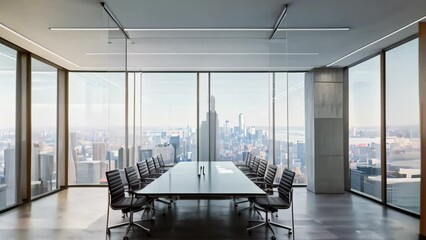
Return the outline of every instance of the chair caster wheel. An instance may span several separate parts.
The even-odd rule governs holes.
[[[274,236],[272,236],[271,239],[274,240],[277,238]]]
[[[287,233],[290,235],[293,233],[291,230]]]
[[[111,233],[111,232],[108,228],[106,231],[107,236],[108,235],[112,234]]]
[[[233,205],[236,207],[238,207],[238,204]]]
[[[126,240],[130,239],[126,236],[122,238],[124,239],[122,240]]]
[[[251,231],[248,231],[248,235],[250,236],[251,235]]]
[[[151,237],[151,234],[150,233],[146,233],[147,238],[148,237]]]

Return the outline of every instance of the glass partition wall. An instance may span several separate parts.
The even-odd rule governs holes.
[[[57,189],[57,104],[57,85],[58,77],[57,69],[32,57],[31,64],[31,116],[31,134],[32,138],[31,151],[31,196],[34,197],[51,191]]]
[[[210,151],[215,151],[215,158],[210,160],[227,161],[242,161],[246,153],[251,153],[260,158],[272,161],[272,152],[269,145],[271,136],[269,124],[271,116],[269,109],[269,104],[271,99],[270,92],[272,84],[270,73],[211,73],[210,84],[210,125],[214,127],[214,132],[210,131],[210,135],[215,133],[216,147]],[[200,129],[200,136],[209,133],[203,129]]]
[[[98,184],[103,182],[102,178],[107,169],[122,168],[153,156],[162,155],[166,163],[186,161],[242,161],[248,152],[279,166],[281,170],[288,167],[297,173],[297,183],[306,184],[304,156],[304,73],[152,73],[128,72],[128,152],[124,153],[125,139],[125,73],[107,73],[71,72],[69,76],[69,184]],[[124,154],[129,154],[129,163],[123,160]],[[273,139],[275,139],[275,155],[273,149]],[[274,111],[276,121],[272,120]],[[275,109],[271,110],[275,100]],[[272,126],[275,121],[275,133]]]
[[[130,165],[161,154],[166,164],[184,161],[197,161],[197,73],[129,73],[129,144],[131,152],[130,157]]]
[[[383,52],[381,56],[377,56],[349,68],[349,165],[349,171],[350,185],[352,190],[403,210],[418,214],[420,209],[420,134],[419,111],[419,90],[418,39],[414,39]]]
[[[16,170],[17,163],[16,158],[16,107],[16,79],[17,51],[0,44],[0,110],[1,114],[0,121],[0,210],[16,203],[16,196],[17,192],[16,183],[17,179]]]
[[[380,67],[380,55],[373,58],[349,69],[349,143],[349,176],[352,190],[365,194],[377,199],[381,199],[381,148],[380,144],[381,128],[381,91],[380,86],[381,82]]]
[[[98,184],[105,181],[105,171],[111,169],[122,168],[126,166],[124,162],[123,150],[125,135],[125,121],[124,117],[125,113],[125,73],[69,73],[69,131],[68,184]]]
[[[386,52],[386,155],[387,163],[386,167],[387,177],[386,181],[387,185],[387,203],[414,212],[419,213],[420,209],[420,135],[419,109],[419,90],[418,39],[416,39]]]

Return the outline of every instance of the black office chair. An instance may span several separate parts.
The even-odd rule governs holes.
[[[248,161],[246,165],[243,165],[237,166],[240,170],[245,171],[243,170],[248,170],[252,167],[253,167],[254,162],[256,158],[253,154],[249,153],[247,159],[248,157]]]
[[[150,158],[149,158],[145,160],[148,168],[149,174],[152,176],[156,176],[158,177],[162,175],[162,173],[157,171],[155,165],[154,158],[152,157]]]
[[[146,160],[144,161],[139,162],[136,164],[139,174],[140,178],[139,179],[140,181],[145,183],[149,183],[153,181],[159,177],[161,175],[159,174],[155,174],[151,175],[149,172],[148,167]]]
[[[126,168],[125,169],[125,173],[129,188],[132,192],[139,190],[143,188],[149,184],[149,182],[145,181],[141,181],[139,177],[135,166],[131,166]],[[154,207],[154,203],[153,198],[146,199],[149,201],[149,202],[142,215],[142,218],[146,211],[151,211],[151,209],[155,215],[155,211],[161,212],[165,216],[165,212],[161,210]],[[138,198],[140,197],[136,196],[134,196]]]
[[[278,186],[278,196],[257,197],[252,199],[256,208],[261,210],[265,212],[265,217],[264,221],[256,220],[249,220],[249,222],[261,222],[261,223],[252,227],[247,228],[249,235],[253,229],[266,225],[272,231],[273,235],[270,239],[276,239],[274,230],[271,225],[278,227],[287,229],[289,234],[292,234],[294,230],[294,221],[293,198],[293,182],[295,173],[287,169],[286,168],[283,172],[280,182]],[[278,211],[278,209],[288,209],[291,208],[292,227],[287,226],[270,221],[268,214],[269,212],[273,213]]]
[[[159,173],[164,173],[168,171],[172,167],[162,167],[160,161],[159,156],[155,156],[157,157],[152,157],[153,161],[154,161],[155,171]]]
[[[260,158],[258,168],[256,173],[246,173],[246,176],[250,178],[264,178],[267,169],[268,163],[266,160]]]
[[[149,202],[146,198],[134,198],[132,193],[130,197],[126,197],[124,187],[120,175],[119,170],[114,170],[106,172],[107,181],[109,190],[108,201],[106,231],[108,235],[111,233],[111,229],[127,225],[126,233],[123,239],[128,239],[127,236],[131,228],[135,226],[145,231],[148,236],[151,230],[133,221],[133,213],[139,211],[143,210],[144,208]],[[113,226],[109,226],[109,212],[110,208],[114,210],[120,210],[123,212],[130,213],[129,221],[124,223],[118,224]],[[151,221],[152,219],[141,220],[144,221]]]
[[[247,153],[245,160],[242,162],[234,162],[235,166],[240,167],[248,167],[250,159],[250,153]]]
[[[241,169],[241,170],[244,174],[248,174],[252,173],[256,174],[257,173],[260,162],[260,158],[254,157],[254,160],[252,160],[252,165],[247,169]]]
[[[140,181],[137,171],[135,166],[131,166],[124,169],[125,170],[125,174],[128,185],[128,189],[134,191],[139,190],[143,188],[149,184],[149,182],[145,181]]]
[[[277,166],[272,164],[271,163],[268,167],[268,172],[267,170],[266,176],[262,177],[254,178],[251,179],[254,183],[267,193],[269,194],[273,194],[274,182],[275,177],[277,170]],[[254,206],[253,198],[248,197],[249,202],[250,200],[250,206],[240,210],[238,213],[240,216],[243,211],[251,210],[254,210],[263,218],[256,208]]]
[[[251,157],[252,159],[248,168],[246,169],[240,169],[245,175],[254,173],[256,174],[260,163],[260,159],[255,157],[252,155]],[[237,201],[235,197],[234,200],[234,206],[237,207],[239,206],[237,205],[243,203],[248,202],[248,199],[243,200],[241,201]]]

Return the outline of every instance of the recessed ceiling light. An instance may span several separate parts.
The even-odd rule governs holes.
[[[13,30],[6,26],[0,23],[0,27],[1,27],[7,31],[19,37],[36,46],[53,55],[73,65],[77,67],[81,67],[80,66],[68,60],[61,56],[46,48],[37,43],[30,39]]]
[[[355,54],[377,43],[399,32],[421,21],[426,19],[426,16],[422,17],[417,20],[390,33],[358,49],[346,55],[327,65],[325,66],[329,67],[341,61],[346,58]]]

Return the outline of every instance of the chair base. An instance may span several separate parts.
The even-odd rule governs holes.
[[[248,207],[241,209],[238,211],[238,215],[241,215],[242,212],[247,211],[253,211],[253,210],[259,215],[262,220],[264,219],[260,212],[259,213],[259,209],[257,208],[251,203],[252,204]]]
[[[291,235],[293,232],[291,227],[273,222],[272,222],[269,220],[262,221],[260,220],[249,220],[249,222],[255,222],[260,223],[260,224],[250,227],[247,228],[248,233],[250,234],[252,230],[266,225],[271,231],[273,234],[274,235],[270,238],[272,239],[276,239],[275,235],[275,231],[273,230],[272,226],[283,228],[288,230],[288,234]]]

